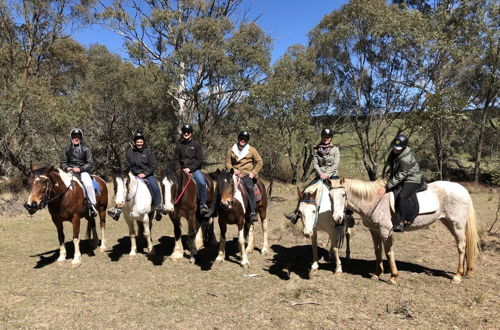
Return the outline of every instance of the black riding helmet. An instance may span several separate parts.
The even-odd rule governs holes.
[[[407,146],[409,142],[409,141],[407,136],[402,134],[398,134],[394,139],[392,143],[391,144],[392,149],[399,151],[405,149]]]
[[[188,124],[184,124],[181,128],[181,132],[183,133],[186,132],[193,133],[193,129],[192,125]]]
[[[138,132],[134,134],[133,139],[134,143],[139,139],[141,139],[145,141],[146,140],[144,135],[142,133]]]
[[[73,139],[74,136],[78,136],[81,141],[83,138],[83,133],[81,129],[77,128],[73,128],[70,132],[70,139]]]
[[[243,130],[238,133],[238,139],[241,139],[242,137],[246,138],[247,142],[250,138],[250,133],[247,131]]]
[[[333,137],[333,130],[329,128],[325,128],[321,131],[321,135],[322,137],[325,136]]]

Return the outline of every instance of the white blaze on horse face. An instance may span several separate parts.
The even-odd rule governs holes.
[[[303,232],[306,237],[310,237],[313,233],[315,225],[317,208],[315,204],[311,203],[301,202],[299,205],[299,210],[301,214],[301,218],[303,225]]]
[[[330,190],[330,196],[332,203],[332,213],[333,221],[338,224],[342,223],[344,216],[346,204],[346,193],[345,188],[341,187],[337,187]]]
[[[169,212],[173,212],[174,210],[174,205],[172,201],[171,190],[173,183],[174,182],[170,181],[166,176],[162,181],[162,185],[163,184],[165,189],[164,198],[164,205],[165,211]]]
[[[123,178],[119,177],[116,177],[116,189],[115,202],[116,206],[121,207],[125,204],[126,194],[125,182],[124,182]]]

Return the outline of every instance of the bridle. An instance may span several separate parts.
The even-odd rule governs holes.
[[[32,203],[31,205],[26,202],[23,206],[27,209],[30,214],[34,214],[35,212],[44,208],[50,203],[57,199],[63,195],[68,191],[71,186],[71,184],[64,189],[63,191],[51,198],[49,198],[50,192],[54,189],[54,185],[50,176],[46,176],[45,174],[42,174],[35,177],[41,178],[47,180],[50,184],[45,189],[42,200],[36,206]],[[73,172],[72,174],[72,180],[73,178]]]

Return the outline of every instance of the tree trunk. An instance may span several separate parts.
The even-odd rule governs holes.
[[[480,168],[481,162],[482,152],[482,148],[484,140],[484,133],[487,120],[488,116],[489,100],[488,98],[485,102],[484,107],[482,111],[482,118],[481,123],[480,130],[476,147],[475,163],[474,174],[474,183],[479,183]]]

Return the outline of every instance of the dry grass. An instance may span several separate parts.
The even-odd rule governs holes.
[[[45,209],[30,218],[25,212],[0,217],[0,328],[7,328],[225,328],[404,328],[496,328],[500,324],[498,287],[500,274],[498,236],[483,234],[495,217],[496,198],[487,193],[473,195],[483,237],[483,249],[476,276],[456,285],[450,284],[449,277],[456,270],[457,256],[453,238],[441,224],[434,224],[430,229],[397,235],[396,254],[401,276],[396,286],[369,278],[374,268],[372,243],[369,233],[358,221],[353,230],[351,261],[343,260],[344,275],[334,275],[332,266],[323,260],[316,275],[309,277],[308,270],[312,259],[309,242],[283,218],[282,214],[296,206],[296,193],[281,186],[270,206],[270,232],[271,254],[265,257],[256,252],[250,256],[251,268],[245,271],[236,262],[236,228],[230,227],[227,246],[229,258],[223,264],[212,264],[217,252],[216,246],[201,250],[202,263],[190,265],[187,259],[175,262],[167,258],[173,248],[173,231],[169,219],[154,223],[153,236],[158,256],[150,260],[142,253],[131,259],[126,254],[130,246],[124,221],[115,222],[108,218],[108,252],[91,251],[86,242],[82,242],[83,264],[74,270],[68,259],[61,267],[55,262],[57,246],[56,231]],[[261,229],[257,228],[257,247],[261,242]],[[72,244],[67,243],[68,256],[73,256]],[[292,306],[292,302],[312,302],[316,303]],[[326,247],[326,237],[322,235],[319,243]],[[70,226],[65,224],[66,236],[70,236]],[[249,272],[258,276],[245,277]]]

